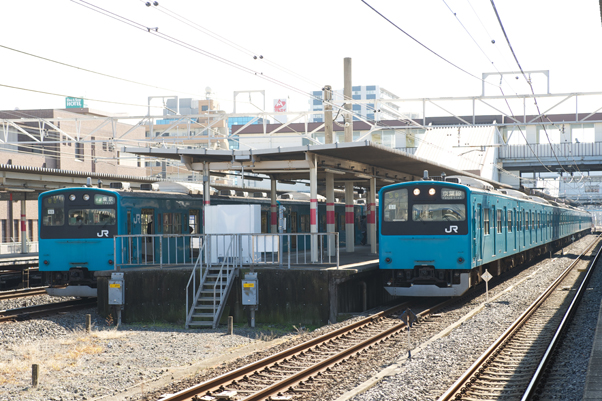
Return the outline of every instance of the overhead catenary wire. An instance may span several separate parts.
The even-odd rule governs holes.
[[[496,71],[500,74],[501,80],[505,81],[507,85],[511,88],[513,92],[518,93],[512,87],[510,83],[499,70],[495,64],[480,45],[474,37],[462,22],[456,13],[452,9],[446,1],[447,0],[442,0],[443,2],[461,26],[481,52],[487,59],[491,64]],[[473,12],[477,13],[476,12],[473,7]],[[501,81],[500,83],[500,89],[501,87]],[[478,14],[477,17],[478,19]]]
[[[72,2],[109,17],[137,29],[151,34],[172,43],[210,58],[239,70],[280,86],[307,97],[318,100],[319,98],[311,95],[307,92],[294,86],[258,71],[215,54],[200,48],[194,45],[178,39],[159,31],[155,28],[150,28],[145,25],[124,17],[83,0],[71,0]],[[332,107],[339,108],[335,103]]]
[[[367,2],[365,0],[361,0],[363,3],[388,22],[398,30],[407,36],[412,40],[434,55],[455,68],[472,77],[487,84],[494,86],[499,86],[486,81],[455,64],[439,54],[412,36],[373,7]]]
[[[262,55],[257,58],[258,51],[257,53],[233,41],[228,39],[221,35],[212,31],[207,28],[202,26],[196,22],[171,10],[163,5],[158,5],[152,8],[193,28],[247,55],[273,66],[278,69],[305,81],[313,85],[319,86],[319,83],[309,79],[285,67],[278,64]],[[146,0],[138,0],[142,3],[146,4]]]
[[[494,0],[490,0],[490,1],[499,24],[511,52],[519,68],[524,79],[525,79],[529,86],[533,95],[533,98],[539,115],[541,116],[541,113],[539,107],[532,84],[530,79],[527,78],[525,73],[518,59],[510,42],[494,2]],[[547,139],[553,154],[559,166],[566,172],[570,174],[564,167],[560,162],[552,145],[547,131],[544,124],[542,125]]]

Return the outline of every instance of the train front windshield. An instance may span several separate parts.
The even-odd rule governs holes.
[[[43,197],[40,220],[40,238],[45,239],[88,238],[109,238],[117,233],[116,195],[96,194],[90,192],[74,191],[70,193],[50,195]]]
[[[466,193],[463,189],[455,188],[448,188],[437,185],[416,185],[399,188],[394,188],[383,193],[381,231],[383,235],[464,235],[468,233],[466,205]]]

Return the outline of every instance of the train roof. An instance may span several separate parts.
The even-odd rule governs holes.
[[[521,191],[505,188],[501,189],[497,189],[485,182],[471,177],[457,176],[450,176],[446,177],[429,177],[433,179],[419,181],[405,182],[391,185],[405,185],[419,184],[424,185],[433,184],[437,185],[446,184],[457,185],[465,187],[472,192],[479,193],[484,193],[495,194],[523,201],[528,201],[544,205],[557,207],[571,210],[584,211],[585,210],[570,204],[568,204],[559,199],[554,198],[549,195],[539,192],[535,195],[529,195]]]

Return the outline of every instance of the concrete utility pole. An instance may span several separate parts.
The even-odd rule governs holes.
[[[352,112],[352,85],[351,58],[344,58],[344,95],[345,109]],[[351,114],[345,112],[345,126],[344,130],[345,136],[345,142],[353,142],[353,119]]]
[[[334,143],[333,129],[332,106],[332,88],[330,85],[326,85],[323,89],[323,100],[325,115],[325,144],[330,144]]]

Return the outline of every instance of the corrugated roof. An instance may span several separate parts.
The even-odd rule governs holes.
[[[428,159],[372,143],[368,141],[363,142],[355,142],[280,148],[274,149],[242,150],[183,149],[147,148],[125,148],[125,152],[136,154],[179,160],[185,158],[194,163],[232,162],[236,166],[246,162],[245,171],[253,171],[254,167],[262,162],[307,160],[307,153],[314,154],[327,163],[333,160],[347,161],[351,163],[359,163],[373,167],[377,170],[376,175],[387,179],[377,180],[378,187],[390,184],[395,177],[397,181],[406,181],[422,178],[424,170],[428,170],[430,177],[443,174],[450,175],[466,175],[488,182],[496,187],[509,187],[496,181],[468,173],[452,166],[443,164],[435,158]],[[274,175],[277,179],[309,179],[306,166],[301,172],[292,168],[284,173],[279,167]],[[362,181],[358,176],[367,175],[364,171],[350,171],[351,167],[336,177],[337,181],[347,180]],[[319,164],[318,180],[324,179],[324,170],[319,169],[333,166]],[[388,171],[389,175],[377,172],[380,169]],[[267,174],[265,168],[261,168],[263,174]],[[250,160],[260,160],[254,163]]]

